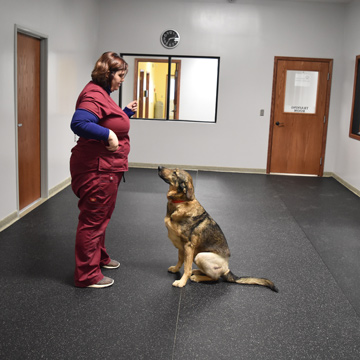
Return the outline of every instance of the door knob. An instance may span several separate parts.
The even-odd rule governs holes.
[[[278,121],[274,124],[280,127],[283,127],[284,125],[284,123],[281,123]]]

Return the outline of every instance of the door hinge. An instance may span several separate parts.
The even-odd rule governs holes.
[[[330,73],[328,73],[327,78],[327,80],[330,80]]]
[[[320,167],[322,164],[322,158],[320,158]]]
[[[324,125],[326,122],[326,115],[324,115]]]

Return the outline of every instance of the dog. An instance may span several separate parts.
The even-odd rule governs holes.
[[[194,282],[218,281],[220,278],[227,282],[241,284],[265,286],[278,293],[278,291],[273,282],[265,278],[245,277],[239,277],[233,274],[229,268],[229,263],[230,251],[225,237],[220,227],[204,209],[195,197],[192,177],[187,171],[176,169],[170,169],[158,166],[158,174],[169,186],[167,194],[168,199],[166,216],[164,220],[168,233],[169,238],[178,250],[178,261],[176,265],[168,268],[168,272],[177,273],[184,263],[184,271],[180,280],[176,280],[172,285],[175,287],[184,287],[189,279]],[[197,265],[198,269],[191,270],[193,261]]]

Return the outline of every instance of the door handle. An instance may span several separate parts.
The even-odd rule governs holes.
[[[20,123],[19,122],[18,127],[22,127],[23,125],[24,124]]]
[[[274,124],[280,127],[284,127],[284,123],[281,123],[278,121]]]

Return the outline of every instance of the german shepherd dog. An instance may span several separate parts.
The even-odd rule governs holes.
[[[158,175],[169,185],[169,189],[167,193],[167,212],[164,220],[168,231],[168,236],[174,245],[178,250],[178,261],[176,265],[168,268],[168,272],[177,273],[184,263],[184,271],[180,280],[176,280],[172,285],[176,287],[184,287],[189,279],[195,282],[216,281],[221,278],[225,281],[233,283],[265,286],[276,292],[278,291],[273,282],[267,279],[250,277],[238,277],[231,272],[228,265],[228,261],[230,256],[230,251],[225,236],[217,223],[216,223],[195,198],[192,177],[186,171],[177,169],[169,169],[158,166]],[[197,265],[198,269],[192,270],[192,265],[193,261]]]

